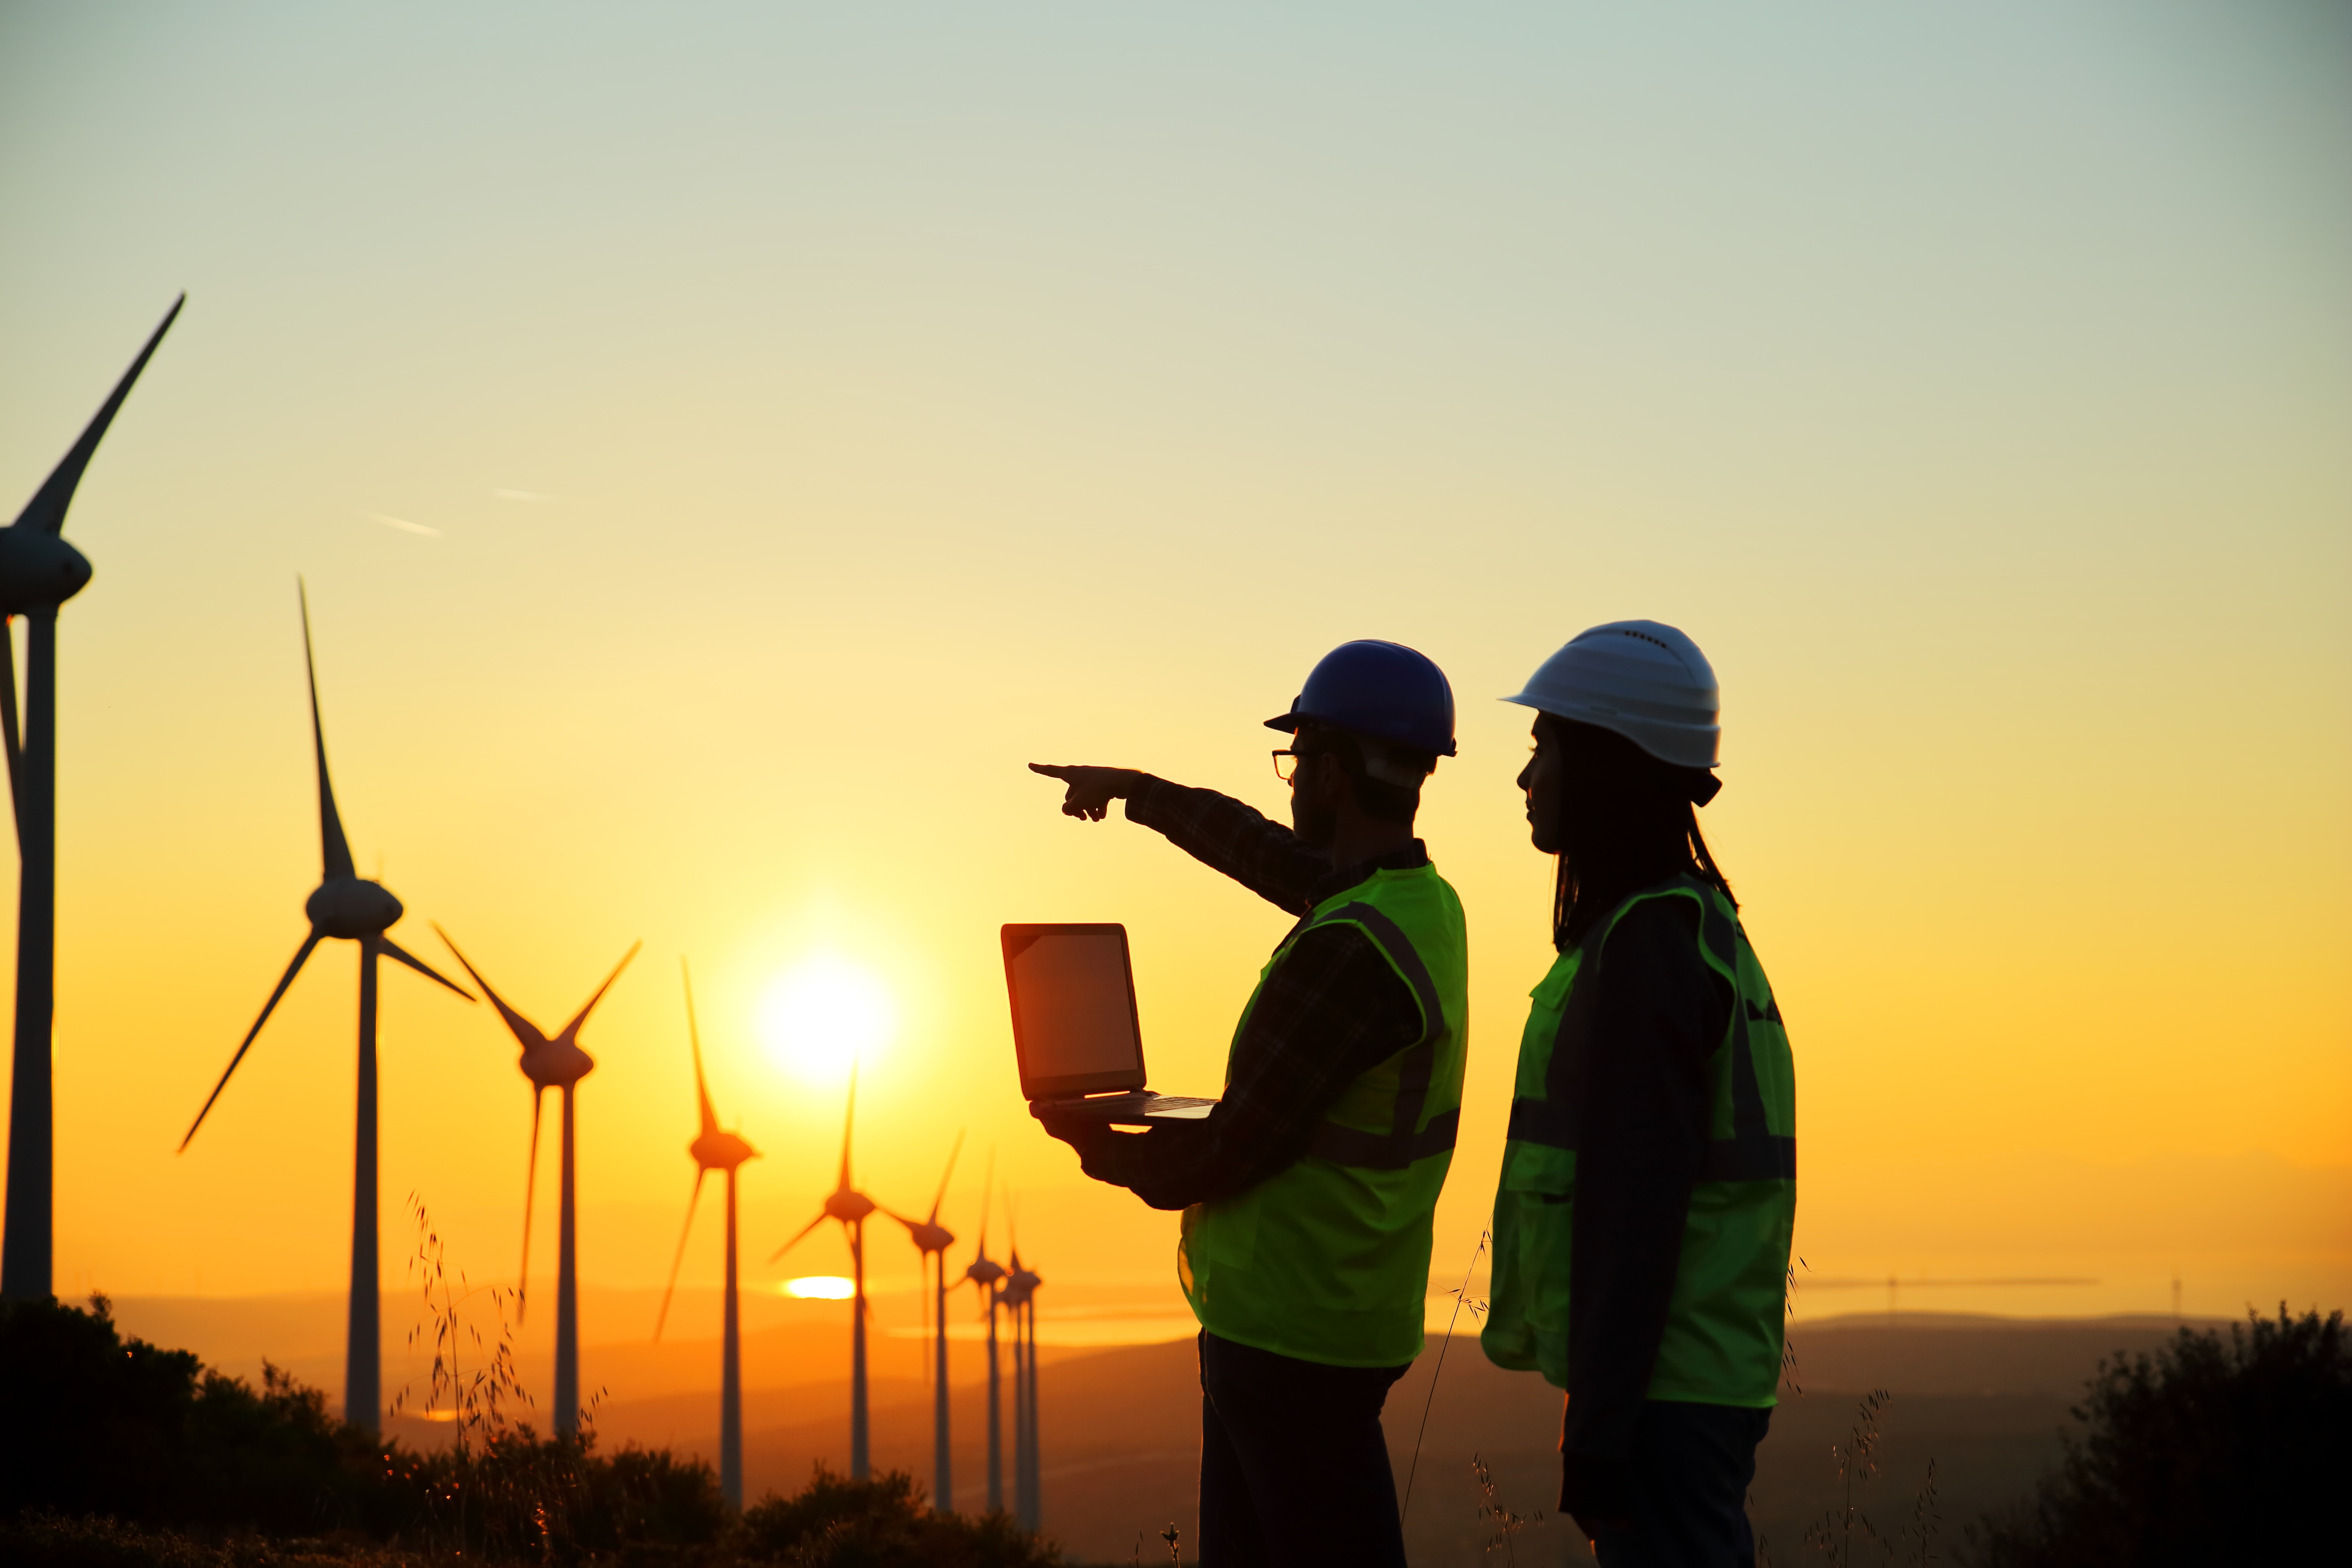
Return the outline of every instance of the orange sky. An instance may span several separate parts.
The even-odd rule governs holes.
[[[1543,970],[1549,867],[1526,847],[1514,792],[1525,714],[1491,701],[1580,626],[1640,614],[1690,630],[1723,677],[1726,790],[1706,822],[1792,1023],[1805,1152],[1800,1249],[1824,1278],[2095,1276],[2096,1289],[1943,1291],[1935,1304],[2021,1311],[2162,1309],[2177,1268],[2191,1310],[2343,1300],[2352,1274],[2352,1032],[2343,1015],[2352,487],[2352,216],[2339,17],[2275,6],[2069,5],[1934,16],[1307,11],[925,13],[920,25],[795,9],[409,11],[15,11],[0,23],[0,188],[16,241],[0,255],[0,488],[30,494],[179,288],[191,302],[94,463],[68,527],[98,574],[63,617],[58,1067],[59,1288],[217,1294],[335,1287],[348,1235],[353,957],[315,958],[187,1156],[171,1150],[300,936],[318,854],[292,579],[309,576],[330,750],[355,851],[410,907],[394,936],[436,961],[437,920],[526,1013],[560,1023],[635,939],[647,944],[584,1036],[601,1065],[582,1092],[583,1270],[609,1286],[658,1284],[688,1192],[692,1111],[677,958],[694,960],[715,1094],[765,1156],[745,1169],[746,1245],[762,1257],[812,1213],[838,1153],[839,1094],[778,1068],[755,1024],[775,979],[823,952],[876,975],[898,1014],[861,1096],[861,1172],[887,1203],[925,1203],[956,1131],[971,1135],[946,1219],[969,1233],[987,1152],[1020,1197],[1024,1243],[1063,1280],[1164,1280],[1174,1223],[1087,1187],[1016,1100],[993,930],[1005,919],[1127,921],[1157,1083],[1213,1088],[1229,1026],[1284,918],[1127,825],[1066,823],[1029,759],[1127,763],[1281,807],[1259,724],[1332,643],[1389,636],[1437,657],[1462,699],[1462,753],[1430,785],[1423,831],[1471,915],[1474,1059],[1437,1258],[1467,1260],[1489,1200],[1524,994]],[[495,1016],[392,971],[383,1002],[386,1277],[397,1279],[400,1194],[423,1192],[478,1273],[514,1268],[530,1101]],[[843,1267],[827,1237],[794,1269]]]

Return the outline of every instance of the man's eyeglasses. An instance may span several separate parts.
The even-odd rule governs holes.
[[[1276,777],[1286,783],[1293,782],[1304,762],[1328,753],[1321,750],[1302,751],[1291,749],[1277,749],[1271,753]]]

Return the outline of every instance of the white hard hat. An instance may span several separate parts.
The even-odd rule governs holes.
[[[1675,627],[1647,620],[1622,620],[1586,629],[1543,663],[1518,694],[1502,700],[1612,731],[1632,741],[1652,756],[1676,766],[1705,770],[1717,766],[1719,690],[1712,668],[1693,640]]]

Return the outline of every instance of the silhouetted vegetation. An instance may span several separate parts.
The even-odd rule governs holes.
[[[1969,1560],[1987,1568],[2043,1568],[2094,1563],[2136,1568],[2211,1563],[2284,1564],[2332,1560],[2343,1549],[2336,1500],[2352,1468],[2352,1357],[2347,1357],[2343,1314],[2290,1316],[2283,1305],[2275,1322],[2253,1314],[2228,1334],[2186,1330],[2158,1352],[2104,1361],[2075,1415],[2084,1429],[2067,1440],[2066,1457],[2031,1500],[1969,1530]]]
[[[304,1534],[338,1527],[388,1531],[398,1523],[396,1498],[375,1470],[380,1456],[374,1443],[329,1415],[322,1395],[270,1368],[262,1389],[205,1369],[194,1355],[120,1337],[101,1295],[85,1310],[44,1300],[0,1304],[0,1516],[38,1507],[68,1514],[105,1514],[131,1522]]]
[[[1000,1514],[974,1521],[934,1512],[906,1474],[856,1483],[819,1469],[806,1490],[790,1499],[771,1496],[734,1519],[708,1465],[662,1450],[598,1451],[593,1437],[552,1441],[501,1419],[487,1391],[504,1388],[495,1365],[446,1389],[457,1399],[461,1441],[436,1454],[417,1454],[339,1422],[320,1393],[269,1367],[261,1390],[204,1367],[196,1356],[121,1336],[103,1296],[83,1310],[50,1302],[0,1303],[0,1560],[16,1568],[290,1568],[317,1562],[376,1566],[487,1562],[610,1563],[693,1568],[786,1563],[795,1568],[1052,1568],[1060,1554]]]
[[[744,1511],[739,1550],[747,1559],[815,1568],[1051,1568],[1063,1561],[1051,1544],[1020,1531],[1008,1515],[996,1513],[975,1520],[929,1510],[917,1483],[907,1473],[893,1471],[864,1482],[845,1479],[819,1466],[807,1489],[788,1500],[772,1495]]]

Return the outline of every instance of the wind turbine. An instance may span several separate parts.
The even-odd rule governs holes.
[[[527,1312],[528,1258],[541,1113],[546,1090],[561,1090],[561,1131],[558,1279],[554,1429],[559,1439],[577,1436],[580,1425],[577,1316],[574,1087],[594,1068],[593,1058],[578,1045],[578,1035],[588,1016],[641,948],[636,942],[559,1034],[551,1039],[505,1001],[436,923],[436,932],[481,987],[522,1047],[519,1066],[534,1089],[518,1320]]]
[[[1038,1454],[1037,1384],[1034,1293],[1044,1280],[1033,1270],[1023,1267],[1014,1237],[1009,1274],[1000,1290],[1012,1315],[1015,1339],[1015,1507],[1017,1521],[1024,1530],[1034,1532],[1043,1528]]]
[[[880,1206],[852,1185],[851,1155],[857,1068],[853,1062],[849,1081],[842,1156],[836,1189],[825,1198],[817,1215],[770,1257],[772,1265],[829,1218],[844,1226],[853,1261],[853,1300],[851,1437],[850,1479],[862,1481],[869,1479],[866,1322],[868,1309],[865,1293],[863,1227],[866,1219]]]
[[[328,937],[355,941],[360,948],[358,1068],[352,1236],[350,1273],[344,1412],[347,1422],[371,1431],[381,1428],[380,1300],[378,1291],[377,1011],[379,957],[389,956],[470,1001],[471,994],[396,944],[385,933],[404,913],[401,902],[379,882],[356,877],[352,853],[335,805],[324,750],[306,599],[299,584],[311,708],[324,863],[322,880],[305,903],[311,929],[178,1147],[184,1152],[274,1009],[316,947]]]
[[[0,721],[5,721],[5,751],[20,851],[20,905],[5,1220],[0,1228],[0,1300],[42,1300],[52,1296],[54,1186],[53,1039],[54,1002],[57,616],[59,606],[89,584],[93,568],[60,533],[77,487],[96,448],[185,300],[182,293],[80,437],[8,529],[0,530]],[[22,739],[19,735],[13,645],[5,620],[20,615],[27,620],[27,672]]]
[[[705,1082],[687,961],[680,959],[700,1121],[698,1133],[688,1150],[698,1167],[684,1226],[655,1329],[655,1341],[660,1338],[705,1177],[715,1170],[723,1173],[726,1183],[726,1215],[720,1442],[720,1485],[728,1505],[740,1511],[742,1506],[741,1408],[737,1234],[737,1169],[759,1152],[738,1134],[720,1130]]]
[[[1003,1511],[1000,1360],[998,1352],[999,1282],[1006,1278],[1006,1268],[985,1254],[989,1201],[992,1194],[992,1152],[984,1188],[982,1225],[973,1260],[965,1269],[965,1278],[976,1286],[986,1305],[988,1360],[987,1483],[987,1510],[991,1514]]]
[[[928,1218],[920,1223],[892,1213],[891,1216],[907,1227],[920,1255],[926,1285],[932,1283],[932,1258],[937,1257],[936,1281],[937,1330],[934,1376],[934,1507],[941,1512],[952,1511],[950,1413],[946,1327],[947,1276],[946,1249],[956,1240],[952,1233],[937,1223],[939,1211],[965,1136],[960,1130]]]

